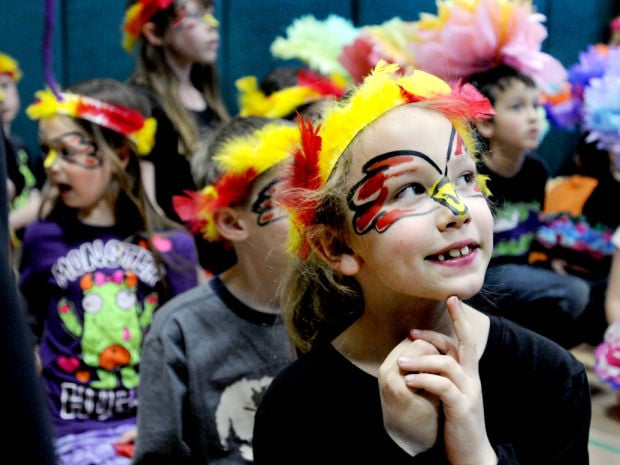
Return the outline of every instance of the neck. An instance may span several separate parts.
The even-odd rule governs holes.
[[[362,316],[335,339],[332,344],[338,351],[361,369],[377,377],[379,367],[391,350],[403,340],[409,337],[410,329],[430,329],[449,336],[453,336],[452,324],[446,309],[445,302],[437,301],[420,301],[413,304],[404,305],[398,304],[390,306],[380,305],[374,310],[367,305]],[[409,307],[408,311],[402,310]]]
[[[220,278],[227,288],[235,297],[246,305],[258,311],[271,314],[280,313],[273,277],[275,274],[269,273],[264,271],[257,273],[248,270],[244,265],[238,261],[230,268],[219,275]]]
[[[166,59],[171,70],[177,79],[178,83],[178,89],[179,95],[184,107],[189,110],[198,111],[203,111],[206,107],[206,102],[202,94],[194,85],[191,80],[191,73],[193,65],[193,62],[185,60],[180,60],[176,57],[170,54],[167,54]]]
[[[516,150],[500,146],[494,146],[492,150],[482,153],[482,161],[493,171],[501,176],[510,178],[516,175],[520,170],[527,153],[525,150]]]

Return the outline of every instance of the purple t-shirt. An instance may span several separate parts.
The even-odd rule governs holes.
[[[185,232],[175,230],[157,235],[153,243],[164,259],[159,265],[141,237],[127,238],[118,227],[95,227],[76,222],[63,228],[56,222],[40,221],[28,226],[24,237],[20,268],[20,286],[33,327],[39,328],[39,351],[43,368],[42,379],[49,401],[56,435],[60,436],[135,422],[137,402],[136,390],[139,380],[139,365],[143,339],[150,326],[153,313],[165,300],[197,285],[197,260],[193,238]]]

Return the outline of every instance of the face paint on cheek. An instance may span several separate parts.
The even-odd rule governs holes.
[[[380,155],[370,160],[362,169],[366,174],[362,180],[352,187],[348,195],[348,206],[354,212],[353,223],[354,230],[359,234],[364,234],[374,227],[378,232],[382,232],[389,228],[396,221],[406,216],[421,214],[414,209],[408,209],[388,208],[385,204],[389,191],[385,184],[388,179],[400,176],[415,169],[415,162],[421,159],[429,163],[436,171],[441,172],[435,163],[428,157],[421,152],[406,150],[400,150]]]
[[[262,189],[261,189],[251,207],[251,211],[257,214],[257,224],[260,226],[265,226],[269,224],[285,217],[284,210],[275,205],[274,200],[274,196],[276,192],[276,187],[280,180],[276,179],[269,183]]]

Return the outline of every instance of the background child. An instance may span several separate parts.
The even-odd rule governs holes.
[[[146,197],[141,181],[138,154],[148,153],[152,145],[154,122],[148,115],[148,102],[122,83],[107,78],[81,82],[61,94],[48,90],[37,93],[37,100],[27,110],[28,116],[39,120],[39,137],[50,187],[43,195],[43,219],[30,224],[25,232],[20,270],[20,285],[38,342],[44,383],[53,422],[57,454],[64,465],[85,465],[94,463],[129,464],[129,459],[114,451],[123,434],[135,429],[137,398],[142,342],[157,308],[168,299],[197,285],[197,260],[193,239],[184,229],[157,215]]]
[[[216,63],[219,44],[218,23],[214,16],[214,2],[201,0],[129,0],[123,25],[124,31],[123,45],[127,51],[133,51],[137,43],[139,50],[135,70],[129,81],[150,97],[158,127],[154,148],[143,163],[145,185],[151,197],[169,218],[179,220],[172,204],[172,197],[197,188],[192,176],[190,163],[195,154],[205,150],[214,129],[230,118],[221,98]],[[214,273],[231,265],[227,262],[220,263],[218,256],[212,258],[208,244],[197,235],[196,240],[202,267]]]
[[[32,155],[24,143],[11,130],[12,123],[20,111],[21,101],[17,85],[22,76],[18,61],[8,55],[0,53],[0,110],[2,118],[2,125],[11,157],[7,158],[7,164],[10,168],[10,178],[15,189],[15,194],[10,203],[9,224],[14,234],[13,239],[22,238],[24,226],[35,220],[40,200],[40,191],[45,180],[45,174],[40,157]],[[14,240],[14,245],[18,244]]]
[[[143,350],[135,464],[158,463],[210,463],[219,461],[229,463],[252,463],[252,433],[254,414],[265,390],[275,374],[290,361],[292,354],[287,333],[279,315],[279,302],[276,291],[287,257],[284,247],[288,223],[284,214],[273,202],[282,166],[291,153],[291,147],[298,139],[298,131],[292,122],[252,117],[234,119],[222,127],[209,151],[214,171],[212,181],[202,192],[192,194],[198,210],[184,203],[179,213],[211,241],[226,241],[232,244],[237,259],[235,264],[203,285],[172,300],[157,313]]]
[[[549,268],[532,266],[528,262],[532,242],[540,224],[539,217],[544,208],[545,188],[549,176],[547,166],[535,153],[541,142],[541,90],[550,95],[566,81],[567,72],[557,59],[541,51],[542,41],[546,38],[545,17],[537,12],[530,1],[485,1],[472,3],[472,8],[463,9],[458,3],[441,0],[437,3],[438,14],[425,16],[415,23],[418,38],[411,43],[418,68],[435,74],[451,82],[461,80],[471,83],[492,103],[496,114],[490,119],[475,124],[484,141],[479,167],[480,172],[488,176],[495,221],[493,254],[480,295],[470,302],[479,309],[509,318],[552,339],[569,349],[583,341],[578,319],[584,315],[589,298],[590,288],[587,282],[574,276],[562,275]]]
[[[488,316],[461,302],[479,291],[491,253],[493,220],[473,158],[469,155],[475,148],[468,121],[493,112],[489,103],[472,88],[452,89],[443,81],[421,71],[398,77],[398,66],[381,64],[345,102],[326,107],[319,130],[307,126],[302,133],[303,151],[295,155],[294,167],[278,199],[288,207],[294,225],[291,246],[296,255],[285,281],[283,311],[297,348],[304,353],[273,380],[260,406],[255,420],[254,447],[256,464],[291,463],[412,463],[412,456],[421,463],[479,464],[518,463],[588,464],[589,387],[584,367],[557,344],[505,319]],[[536,396],[523,397],[524,392],[536,392]]]
[[[481,173],[489,176],[489,187],[495,220],[493,254],[481,293],[474,302],[477,307],[491,313],[506,317],[540,333],[569,348],[583,342],[585,336],[578,321],[584,314],[589,299],[590,287],[587,282],[573,275],[561,274],[549,268],[531,265],[528,261],[533,240],[540,225],[540,219],[544,206],[546,184],[549,177],[545,164],[532,152],[539,146],[540,116],[538,110],[540,104],[539,92],[533,80],[512,67],[501,65],[486,71],[474,74],[467,79],[491,101],[496,113],[490,120],[475,123],[477,130],[486,142],[480,158],[479,169]]]

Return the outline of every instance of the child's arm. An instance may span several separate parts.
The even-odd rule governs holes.
[[[607,289],[605,305],[606,318],[609,324],[614,322],[620,320],[620,249],[616,247],[612,260]]]

